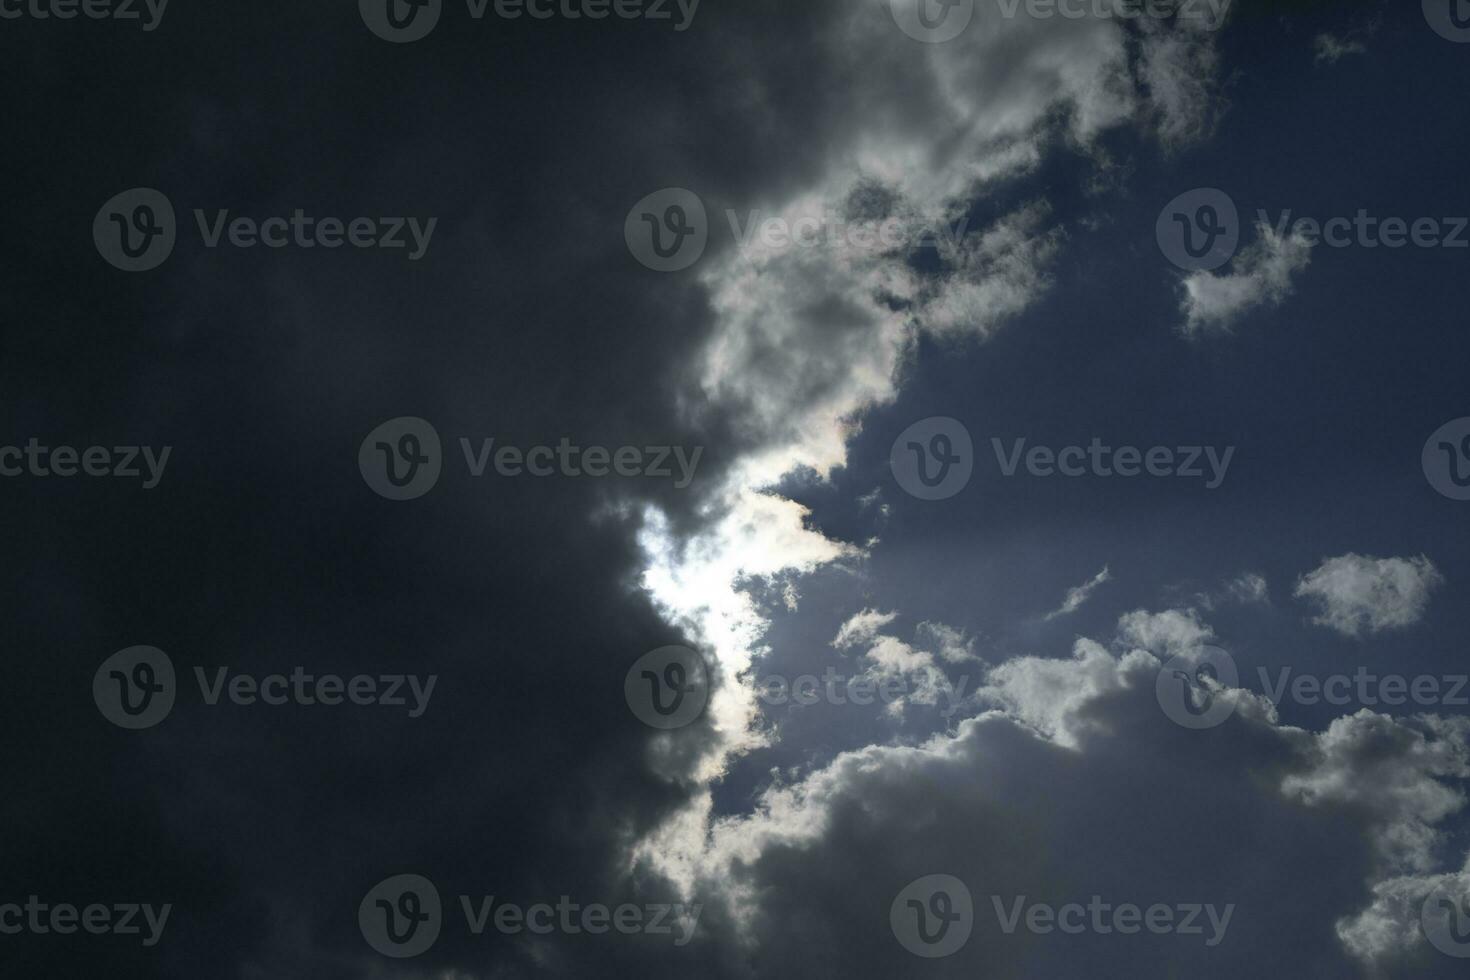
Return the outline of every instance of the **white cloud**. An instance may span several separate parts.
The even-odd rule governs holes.
[[[1109,568],[1106,566],[1087,582],[1069,590],[1061,606],[1047,615],[1044,619],[1049,620],[1073,613],[1083,605],[1097,588],[1109,581],[1111,577]]]
[[[1184,332],[1191,336],[1229,332],[1236,320],[1247,312],[1263,305],[1279,305],[1291,294],[1293,277],[1308,266],[1311,256],[1311,247],[1306,238],[1299,233],[1283,236],[1263,222],[1257,225],[1258,240],[1235,257],[1231,273],[1221,274],[1205,271],[1191,272],[1183,281],[1185,292],[1182,309],[1186,316]]]
[[[894,621],[898,613],[886,613],[871,609],[866,609],[853,616],[841,626],[831,645],[835,648],[842,649],[869,643],[878,635],[879,631]]]
[[[1123,615],[1118,622],[1119,639],[1135,648],[1150,652],[1165,659],[1211,642],[1216,638],[1213,631],[1193,609],[1172,609],[1157,613],[1138,610]]]
[[[1299,580],[1294,595],[1315,602],[1321,611],[1313,621],[1350,637],[1413,625],[1424,615],[1432,591],[1443,582],[1443,576],[1427,557],[1379,559],[1350,553],[1326,561]]]
[[[675,539],[668,522],[651,513],[642,541],[646,557],[645,585],[664,615],[712,651],[725,681],[710,710],[718,737],[692,768],[703,781],[718,777],[731,757],[761,744],[753,690],[734,679],[747,675],[768,627],[747,592],[749,577],[803,572],[857,552],[805,526],[803,511],[761,493],[801,467],[826,477],[846,460],[846,448],[866,412],[892,402],[921,332],[954,340],[985,340],[1047,289],[1049,265],[1067,236],[1045,199],[1018,204],[989,223],[937,245],[937,262],[916,264],[907,247],[877,247],[848,235],[817,234],[817,247],[750,247],[710,253],[698,271],[716,322],[685,376],[683,404],[691,416],[712,415],[747,447],[730,469],[728,482],[710,503],[709,527],[687,542]],[[962,229],[973,204],[1001,179],[1027,174],[1059,143],[1089,153],[1109,129],[1144,124],[1170,145],[1207,129],[1199,117],[1211,104],[1214,35],[1153,25],[1141,55],[1131,26],[1114,19],[1004,18],[995,5],[978,3],[975,22],[954,42],[922,46],[895,29],[887,0],[863,0],[818,7],[814,22],[812,73],[829,73],[843,98],[823,102],[820,116],[786,118],[786,101],[767,91],[760,63],[747,65],[749,97],[769,108],[772,126],[787,125],[807,136],[807,150],[768,192],[748,202],[710,202],[712,218],[735,209],[744,228],[757,210],[791,228],[831,214],[858,224],[896,218],[909,227]],[[637,849],[672,869],[687,868],[704,844],[697,833],[710,807],[707,794]],[[938,658],[953,662],[970,656],[968,645],[935,636]]]
[[[897,890],[922,871],[952,873],[982,894],[1064,900],[1114,890],[1134,901],[1181,900],[1181,868],[1187,868],[1189,899],[1238,903],[1238,930],[1217,948],[1107,944],[1089,947],[1096,973],[1234,975],[1252,968],[1262,948],[1271,948],[1283,973],[1353,974],[1354,961],[1377,960],[1389,975],[1453,976],[1448,959],[1437,970],[1413,972],[1395,958],[1412,938],[1413,898],[1429,891],[1445,820],[1465,809],[1465,797],[1451,782],[1470,777],[1470,720],[1429,717],[1401,721],[1362,711],[1316,733],[1280,725],[1265,698],[1234,690],[1237,712],[1207,738],[1168,722],[1154,699],[1160,659],[1138,649],[1116,657],[1096,642],[1080,640],[1071,659],[1019,658],[993,671],[983,697],[1000,708],[966,719],[952,732],[919,744],[877,745],[846,753],[802,778],[766,789],[753,813],[716,820],[689,868],[691,887],[714,907],[721,906],[748,941],[753,975],[784,971],[858,975],[887,955],[886,907]],[[976,915],[977,935],[964,952],[966,972],[1021,977],[1037,965],[1034,946],[1002,935]],[[1048,789],[1063,784],[1086,805],[1057,809]],[[1139,820],[1138,800],[1157,800],[1167,819]],[[1110,828],[1106,846],[1076,847],[1100,825]]]
[[[981,659],[973,651],[974,641],[966,637],[962,631],[941,623],[926,621],[918,625],[915,636],[915,642],[924,648],[933,651],[943,660],[952,664]]]

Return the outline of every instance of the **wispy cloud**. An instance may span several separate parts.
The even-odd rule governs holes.
[[[1111,580],[1110,568],[1106,566],[1087,582],[1069,590],[1061,606],[1046,615],[1043,619],[1050,621],[1059,617],[1072,614],[1086,603],[1096,589]]]

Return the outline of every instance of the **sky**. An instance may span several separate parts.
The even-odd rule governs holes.
[[[498,980],[525,977],[958,977],[1145,976],[1460,977],[1470,953],[1470,606],[1470,410],[1465,394],[1470,202],[1463,175],[1470,12],[1460,0],[1391,3],[964,0],[354,2],[248,6],[0,0],[0,76],[13,96],[0,126],[12,175],[0,338],[0,474],[10,683],[0,719],[0,974],[242,980]]]

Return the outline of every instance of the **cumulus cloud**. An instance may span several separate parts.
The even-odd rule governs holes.
[[[1049,613],[1044,618],[1048,621],[1074,612],[1086,603],[1096,589],[1110,580],[1110,569],[1106,566],[1087,582],[1069,590],[1061,606]]]
[[[1190,336],[1227,333],[1241,316],[1258,307],[1279,305],[1291,294],[1293,276],[1306,268],[1310,261],[1311,247],[1306,237],[1296,232],[1284,236],[1262,221],[1257,226],[1257,241],[1239,253],[1233,263],[1231,272],[1222,274],[1206,271],[1192,272],[1183,281],[1185,292],[1182,309],[1186,316],[1183,331]]]
[[[1318,568],[1303,576],[1296,585],[1295,596],[1314,602],[1320,611],[1313,621],[1349,637],[1411,626],[1423,617],[1433,590],[1443,582],[1443,576],[1427,557],[1399,558],[1376,558],[1350,553],[1325,560]]]
[[[1281,726],[1265,699],[1238,690],[1236,713],[1216,730],[1195,733],[1168,722],[1154,698],[1160,659],[1139,648],[1115,656],[1094,641],[1080,640],[1071,659],[1021,658],[993,670],[983,696],[994,707],[921,744],[874,745],[841,755],[804,777],[766,789],[753,813],[716,820],[691,871],[699,892],[724,912],[748,943],[752,976],[788,971],[851,975],[902,974],[906,956],[887,935],[888,903],[919,873],[949,873],[965,881],[976,898],[975,936],[960,954],[935,964],[938,976],[1050,976],[1082,958],[1099,974],[1228,975],[1256,970],[1264,950],[1282,972],[1325,978],[1359,973],[1368,958],[1401,969],[1403,950],[1381,934],[1408,942],[1412,900],[1432,878],[1440,823],[1465,807],[1457,782],[1470,776],[1470,722],[1429,717],[1401,722],[1363,710],[1318,733]],[[1023,895],[1042,901],[1218,902],[1238,908],[1226,941],[1213,948],[1175,936],[1162,943],[1128,942],[1123,936],[1010,936],[999,930],[991,905]],[[1414,976],[1448,979],[1460,964],[1444,957],[1423,963]],[[1085,806],[1057,808],[1052,792],[1064,783]],[[1158,819],[1139,819],[1138,800],[1158,801]]]
[[[1136,648],[1152,652],[1167,658],[1211,642],[1215,639],[1214,631],[1200,619],[1198,612],[1192,609],[1171,609],[1160,612],[1138,610],[1122,615],[1118,625],[1118,634],[1121,641]]]
[[[745,591],[755,565],[775,577],[854,553],[786,513],[778,540],[746,529],[769,526],[774,506],[763,492],[803,467],[825,478],[846,461],[846,448],[866,413],[893,400],[919,334],[982,341],[1041,296],[1066,233],[1044,198],[1019,202],[972,228],[967,215],[998,183],[1036,170],[1048,149],[1063,144],[1088,153],[1109,130],[1143,123],[1171,143],[1205,130],[1191,119],[1208,103],[1209,86],[1198,79],[1215,71],[1210,31],[1153,24],[1140,60],[1131,28],[1114,18],[1006,18],[992,5],[977,4],[975,23],[951,43],[919,46],[895,29],[887,0],[866,0],[820,8],[832,20],[812,25],[821,59],[812,65],[839,78],[845,98],[823,108],[822,157],[797,179],[761,193],[743,208],[713,207],[732,219],[741,246],[707,256],[698,273],[715,323],[681,381],[690,415],[718,419],[744,446],[708,506],[708,527],[683,544],[669,522],[651,516],[642,541],[649,560],[643,582],[667,617],[716,653],[727,679],[746,675],[766,626]],[[718,774],[730,756],[756,745],[754,694],[718,694],[715,710],[721,741],[699,771]],[[753,230],[771,220],[802,235],[765,237]],[[899,241],[880,234],[886,222],[912,232]],[[773,559],[782,540],[795,546],[789,564]],[[928,261],[914,261],[921,249],[933,249]]]

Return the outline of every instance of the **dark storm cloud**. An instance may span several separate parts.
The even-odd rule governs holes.
[[[848,3],[707,3],[684,33],[647,23],[446,22],[425,42],[389,46],[365,31],[353,4],[205,8],[176,0],[158,31],[121,33],[86,23],[4,24],[0,75],[15,94],[4,129],[13,169],[1,371],[10,432],[60,445],[169,444],[168,476],[147,496],[109,480],[3,481],[11,642],[0,899],[175,903],[161,947],[5,937],[5,965],[27,976],[308,977],[783,975],[794,962],[821,976],[903,970],[886,933],[887,893],[928,867],[1027,891],[1041,866],[1057,887],[1178,885],[1179,899],[1266,904],[1277,863],[1236,892],[1232,861],[1199,858],[1201,838],[1286,847],[1312,886],[1260,918],[1234,927],[1303,965],[1342,964],[1325,924],[1362,908],[1372,815],[1332,823],[1287,802],[1248,807],[1253,778],[1299,765],[1276,732],[1238,725],[1247,749],[1209,741],[1219,781],[1203,778],[1197,749],[1121,689],[1090,709],[1125,734],[1089,742],[1085,762],[1000,720],[971,725],[952,756],[833,791],[831,831],[819,845],[761,854],[732,878],[758,887],[757,951],[748,952],[718,880],[686,897],[645,865],[629,874],[628,852],[699,794],[685,762],[720,744],[707,718],[664,747],[621,703],[623,673],[638,654],[681,639],[640,592],[639,505],[655,500],[680,533],[705,526],[696,507],[748,452],[780,442],[784,427],[758,424],[777,393],[765,368],[790,350],[807,355],[782,403],[797,417],[845,385],[846,354],[866,354],[861,319],[837,299],[806,309],[808,332],[758,345],[737,374],[750,388],[725,399],[702,388],[700,354],[717,323],[701,276],[734,248],[722,238],[692,274],[662,276],[637,266],[620,238],[627,207],[660,186],[695,187],[718,217],[838,185],[864,132],[916,147],[945,189],[977,148],[1023,142],[1035,121],[1088,85],[1028,60],[1030,45],[1002,45],[942,77],[986,98],[971,142],[934,130],[955,122],[927,53],[897,34],[847,34]],[[377,958],[358,935],[357,902],[384,876],[427,874],[457,915],[457,895],[608,903],[706,902],[693,942],[679,949],[655,936],[470,937],[456,929],[408,967]],[[129,277],[102,263],[87,234],[99,204],[133,185],[163,189],[191,237],[195,207],[249,215],[413,215],[440,219],[422,261],[385,251],[208,250],[193,236],[159,270]],[[191,693],[157,729],[126,733],[107,724],[88,699],[92,673],[107,654],[139,642],[167,650],[190,692],[194,669],[439,676],[422,718],[345,706],[208,706]],[[686,491],[655,481],[468,477],[457,440],[490,437],[513,445],[704,446],[697,482]],[[430,419],[446,442],[446,474],[424,499],[398,504],[373,495],[356,470],[359,443],[380,422],[406,414]],[[984,258],[1027,284],[1055,243],[1048,228],[1030,226]],[[1023,766],[1060,774],[1080,802],[1043,825],[1057,864],[1016,836],[1053,802]],[[1157,778],[1186,787],[1156,823],[1130,823],[1128,805]],[[1047,52],[1065,65],[1108,40],[1082,30]],[[1166,111],[1119,96],[1119,118]],[[985,294],[938,314],[992,313]],[[996,848],[967,850],[978,829]]]

